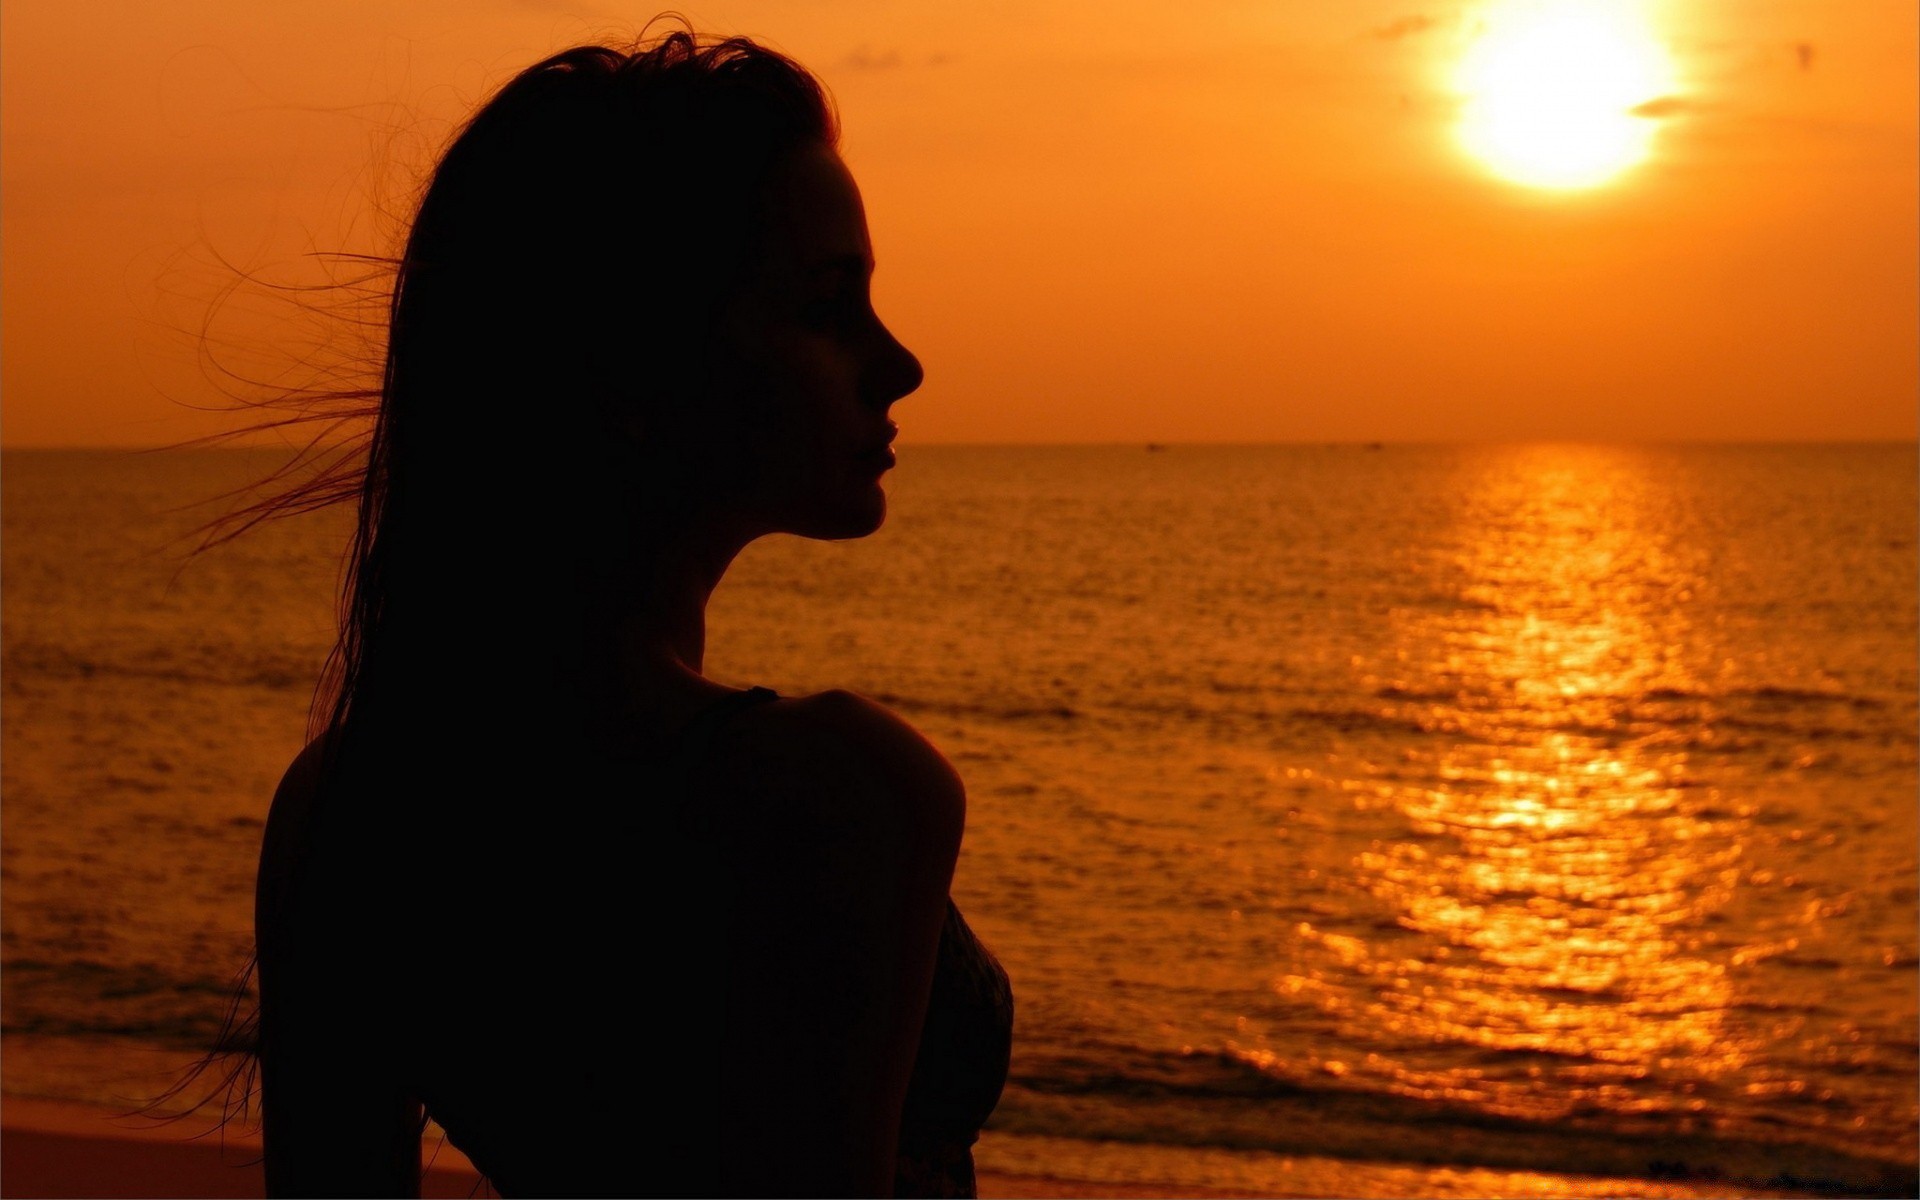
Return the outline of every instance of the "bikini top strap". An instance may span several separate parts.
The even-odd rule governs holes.
[[[778,699],[777,692],[765,687],[755,686],[742,691],[734,692],[718,698],[695,714],[683,729],[680,740],[679,758],[683,764],[697,761],[709,748],[729,719],[739,712],[755,704]]]

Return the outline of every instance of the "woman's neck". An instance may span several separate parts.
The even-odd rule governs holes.
[[[629,589],[613,619],[612,648],[623,691],[647,710],[663,699],[672,708],[691,686],[706,691],[703,681],[707,604],[732,561],[752,538],[698,525],[679,525],[653,539],[636,558],[635,585]]]

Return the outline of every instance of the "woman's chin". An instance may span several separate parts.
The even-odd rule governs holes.
[[[792,531],[800,536],[823,540],[843,540],[867,537],[881,528],[886,516],[887,501],[885,493],[876,479],[866,490],[865,494],[840,497],[830,506],[822,506]]]
[[[838,535],[845,538],[866,537],[878,531],[884,523],[886,515],[886,496],[877,483],[873,486],[873,499],[856,514],[851,514],[847,532]]]

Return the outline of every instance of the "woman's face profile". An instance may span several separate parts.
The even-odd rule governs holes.
[[[884,520],[886,499],[879,480],[892,463],[889,407],[919,386],[923,373],[915,356],[895,339],[872,309],[870,289],[874,260],[859,190],[838,154],[824,145],[808,144],[783,156],[766,181],[760,211],[759,266],[728,306],[722,327],[718,406],[728,443],[715,447],[727,477],[748,499],[759,525],[815,539],[860,537],[875,531]]]

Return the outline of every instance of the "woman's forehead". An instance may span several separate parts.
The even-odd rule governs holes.
[[[824,145],[809,144],[784,158],[767,181],[767,211],[771,236],[767,249],[772,257],[803,268],[851,259],[871,263],[872,254],[862,201],[854,179],[836,152]]]

